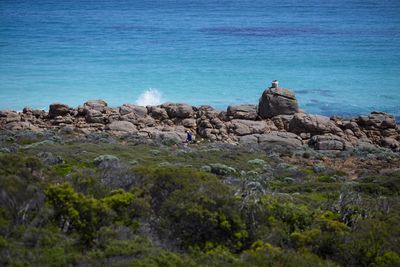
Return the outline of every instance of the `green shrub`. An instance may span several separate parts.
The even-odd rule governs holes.
[[[180,190],[184,188],[193,188],[203,181],[207,181],[212,180],[217,181],[218,179],[213,175],[203,172],[187,168],[172,168],[174,167],[160,168],[140,167],[135,170],[143,185],[149,193],[151,198],[151,205],[155,212],[158,212],[162,203],[168,198],[170,194],[177,190]]]
[[[321,175],[317,177],[317,181],[325,183],[331,183],[336,181],[335,179],[328,175]]]
[[[239,211],[239,204],[232,191],[229,187],[223,184],[214,176],[206,173],[189,169],[185,169],[165,168],[167,169],[156,169],[146,174],[151,177],[152,182],[149,186],[149,191],[151,198],[152,207],[160,219],[159,229],[163,236],[173,240],[178,245],[185,248],[193,246],[198,246],[202,248],[211,243],[216,246],[220,245],[224,245],[232,249],[239,249],[242,245],[247,236],[244,223],[242,222]]]
[[[375,257],[375,263],[372,264],[372,266],[388,266],[386,267],[393,266],[400,266],[400,256],[396,253],[392,251],[387,251],[389,252],[385,252],[383,255]]]
[[[334,263],[320,258],[316,255],[310,252],[305,251],[303,252],[285,251],[280,248],[272,246],[271,244],[265,243],[259,241],[254,244],[250,249],[244,252],[239,263],[234,264],[231,266],[244,267],[255,267],[264,266],[283,267],[283,266],[296,267],[321,266],[339,266]]]
[[[130,266],[135,267],[179,267],[177,266],[185,267],[189,267],[188,263],[187,263],[185,258],[178,254],[168,251],[163,250],[161,251],[155,255],[153,255],[135,260],[130,263]]]
[[[287,201],[283,201],[277,198],[266,196],[261,200],[263,211],[262,210],[263,216],[261,219],[267,221],[271,226],[274,225],[284,224],[288,227],[289,233],[299,229],[304,229],[309,226],[312,222],[313,218],[312,213],[307,206],[303,205],[297,205],[291,202]]]
[[[54,212],[54,218],[59,225],[60,229],[68,233],[75,231],[78,233],[83,244],[89,247],[93,246],[97,234],[101,227],[109,225],[113,223],[119,223],[128,226],[138,227],[138,222],[135,220],[138,214],[137,207],[144,207],[143,203],[136,204],[136,199],[135,194],[121,190],[112,191],[110,195],[100,200],[92,197],[88,197],[75,191],[69,184],[62,184],[60,185],[50,185],[46,190],[47,201],[53,206]]]

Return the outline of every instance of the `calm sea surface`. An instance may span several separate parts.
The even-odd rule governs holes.
[[[229,104],[256,103],[263,89],[274,79],[280,80],[281,85],[294,90],[303,109],[311,113],[351,115],[380,110],[400,116],[400,0],[323,0],[293,1],[287,0],[242,0],[227,1],[219,0],[185,1],[181,0],[139,1],[108,0],[84,1],[0,0],[0,109],[21,109],[25,106],[47,108],[50,103],[58,101],[76,106],[90,99],[103,99],[114,106],[124,103],[148,104],[167,101],[186,102],[194,105],[207,104],[223,109]]]

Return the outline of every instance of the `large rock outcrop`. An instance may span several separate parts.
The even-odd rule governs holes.
[[[299,112],[297,100],[294,93],[287,89],[281,88],[270,88],[265,90],[262,95],[259,101],[258,113],[261,118],[271,118],[278,115],[291,115]]]
[[[400,127],[392,115],[381,112],[373,112],[369,115],[350,118],[342,118],[337,116],[329,117],[298,112],[296,97],[289,90],[280,88],[275,81],[275,86],[265,91],[261,97],[259,106],[248,104],[233,106],[229,106],[226,111],[221,111],[208,106],[194,107],[190,105],[177,103],[165,103],[161,105],[144,107],[131,104],[125,104],[120,107],[109,107],[104,100],[91,100],[76,108],[72,108],[64,104],[56,103],[50,105],[49,112],[27,108],[20,112],[5,110],[0,112],[0,130],[44,132],[48,130],[53,130],[66,134],[90,134],[96,132],[106,132],[118,136],[133,135],[140,138],[147,138],[169,143],[178,143],[185,140],[187,129],[197,136],[197,140],[218,141],[233,144],[247,144],[267,146],[276,145],[293,148],[300,147],[307,144],[316,150],[334,150],[338,151],[362,147],[376,148],[383,147],[396,151],[400,151]]]

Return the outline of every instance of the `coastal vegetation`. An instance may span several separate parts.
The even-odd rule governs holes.
[[[400,184],[400,155],[387,149],[340,151],[317,151],[307,148],[289,149],[278,146],[237,146],[219,143],[205,143],[186,146],[179,144],[165,144],[131,137],[118,138],[102,133],[85,136],[20,132],[15,133],[2,131],[1,135],[0,170],[0,265],[5,266],[321,266],[400,266],[400,204],[399,200]]]

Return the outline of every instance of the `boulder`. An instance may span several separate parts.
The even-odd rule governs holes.
[[[204,138],[208,139],[212,141],[217,139],[216,135],[215,135],[213,130],[215,130],[216,129],[208,128],[198,128],[197,131],[200,136]]]
[[[310,139],[309,144],[312,147],[317,150],[344,150],[346,147],[346,143],[343,139],[338,136],[330,134],[327,134],[323,135],[315,135]]]
[[[26,130],[28,130],[34,132],[40,132],[43,130],[29,122],[23,121],[19,121],[17,122],[13,122],[6,124],[6,128],[13,131]]]
[[[400,148],[400,143],[396,139],[388,137],[382,139],[381,144],[384,147],[389,148],[393,150],[398,151]]]
[[[357,123],[353,121],[347,121],[349,122],[345,122],[343,125],[343,128],[346,129],[348,129],[352,131],[353,132],[359,131],[360,129]]]
[[[156,122],[155,119],[150,116],[143,116],[145,117],[141,117],[137,118],[136,125],[142,127],[142,128],[147,127],[151,127],[156,126]]]
[[[226,115],[232,117],[233,119],[237,119],[254,120],[257,118],[257,107],[256,105],[246,104],[247,105],[228,106]]]
[[[53,125],[70,124],[72,124],[74,120],[73,120],[74,118],[68,114],[67,116],[58,116],[53,119],[52,122]]]
[[[120,109],[119,113],[121,114],[120,118],[121,120],[130,122],[134,124],[139,127],[154,126],[155,124],[155,119],[147,114],[147,108],[145,107],[128,104],[124,104],[124,105],[120,107]]]
[[[109,106],[105,107],[103,112],[102,113],[106,114],[108,116],[118,115],[118,116],[120,115],[119,110],[119,108],[117,108],[107,107]]]
[[[98,111],[103,112],[105,111],[105,107],[107,107],[107,103],[103,100],[90,100],[86,102],[85,102],[83,106],[83,113],[85,113],[89,110],[94,110]]]
[[[0,117],[6,118],[5,119],[6,124],[7,123],[18,122],[21,120],[21,115],[14,111],[1,111]]]
[[[119,114],[119,113],[117,114],[106,114],[105,118],[106,122],[110,123],[114,121],[119,121],[121,118]]]
[[[9,112],[12,112],[9,110],[0,110],[0,118],[6,118]]]
[[[192,118],[187,118],[183,120],[182,123],[183,126],[188,128],[192,128],[196,127],[196,120]]]
[[[46,116],[46,112],[44,110],[40,110],[36,109],[32,111],[32,114],[37,118],[42,118]]]
[[[75,130],[75,127],[71,125],[63,125],[65,126],[61,127],[59,133],[64,134],[73,134]]]
[[[10,116],[17,115],[19,114],[15,111],[9,110],[0,110],[0,118],[2,117],[4,118]]]
[[[232,127],[230,130],[230,132],[236,135],[240,136],[253,134],[253,130],[247,125],[246,124],[239,121],[234,121],[236,122],[232,122]]]
[[[261,144],[269,144],[276,145],[293,148],[302,146],[303,142],[301,138],[295,134],[287,132],[282,132],[274,131],[267,134],[263,134],[258,137],[258,142]]]
[[[265,90],[262,95],[259,101],[258,114],[263,118],[271,118],[278,115],[292,115],[300,111],[299,110],[297,100],[293,92],[287,89],[281,88],[270,88]]]
[[[85,118],[88,123],[104,123],[104,117],[101,111],[94,109],[89,109],[91,110],[87,110]]]
[[[129,114],[121,115],[119,116],[119,120],[132,122],[132,123],[136,124],[138,119],[136,115],[132,113],[127,113]]]
[[[367,141],[361,140],[360,141],[359,140],[355,146],[355,148],[359,151],[366,151],[371,153],[372,152],[378,152],[379,150],[379,148],[375,145]]]
[[[183,132],[173,131],[169,132],[155,131],[151,133],[150,137],[154,139],[163,143],[173,143],[175,144],[184,142],[186,139],[186,134]]]
[[[390,128],[382,130],[381,131],[381,135],[384,137],[391,137],[395,139],[398,137],[400,137],[400,133],[394,128]]]
[[[295,134],[291,133],[285,132],[272,131],[272,132],[265,134],[255,134],[243,136],[242,135],[239,139],[239,143],[242,144],[255,144],[257,143],[265,145],[276,145],[285,147],[294,148],[299,147],[303,145],[303,142],[301,138]]]
[[[274,124],[270,121],[255,121],[247,120],[235,119],[231,121],[230,132],[240,136],[251,134],[260,134],[273,130],[277,130],[277,129]]]
[[[225,121],[224,123],[221,119],[217,118],[212,118],[210,122],[214,128],[219,129],[223,128],[226,129],[226,126]]]
[[[356,138],[365,138],[367,137],[365,133],[362,131],[357,123],[353,121],[348,122],[344,123],[343,128],[346,130],[349,135],[349,130],[353,133]]]
[[[396,122],[394,116],[384,112],[373,112],[366,116],[359,116],[356,120],[358,124],[359,125],[368,129],[374,128],[375,129],[381,129],[396,128]]]
[[[32,114],[33,113],[33,109],[30,107],[24,107],[23,110],[23,114]]]
[[[315,115],[302,113],[296,113],[293,118],[290,122],[289,127],[289,131],[297,134],[304,133],[311,133],[311,135],[315,135],[327,133],[332,133],[336,134],[337,133],[342,132],[342,130],[336,126],[334,122],[331,121],[329,117],[319,115]]]
[[[200,129],[209,128],[213,128],[213,124],[209,121],[211,120],[205,119],[201,119],[198,123],[198,128]]]
[[[166,110],[163,108],[155,106],[149,106],[147,107],[149,115],[153,118],[157,120],[165,120],[169,118]]]
[[[65,116],[68,114],[69,114],[70,107],[68,105],[60,103],[54,103],[49,106],[49,116],[50,118],[54,118],[58,116]]]
[[[189,118],[193,117],[194,112],[193,107],[186,104],[176,103],[166,103],[165,105],[164,103],[161,107],[165,108],[170,118],[180,118],[184,119],[185,118]]]
[[[358,124],[362,137],[366,137],[370,140],[377,145],[384,145],[385,147],[389,147],[394,145],[394,143],[390,141],[392,139],[387,139],[388,142],[381,140],[384,138],[391,138],[395,140],[399,140],[400,135],[399,134],[395,119],[392,115],[382,112],[373,112],[366,116],[360,116],[353,120]],[[357,137],[359,137],[357,133],[354,132]]]
[[[147,114],[147,108],[142,106],[139,106],[131,104],[124,104],[119,108],[119,112],[122,116],[128,114],[132,113],[137,117],[145,117]]]
[[[217,117],[221,115],[221,112],[208,105],[203,105],[199,107],[197,111],[197,117],[200,118],[204,116],[204,118],[212,119]]]
[[[130,122],[126,121],[114,121],[112,122],[106,126],[106,130],[112,131],[115,132],[134,133],[137,133],[137,129],[135,125]]]
[[[239,143],[244,145],[253,144],[258,144],[258,140],[259,134],[251,134],[253,135],[249,135],[241,136],[239,139]]]
[[[277,130],[282,130],[287,131],[289,130],[289,126],[291,119],[292,121],[293,115],[277,115],[272,118],[272,120],[277,128],[279,129]]]

